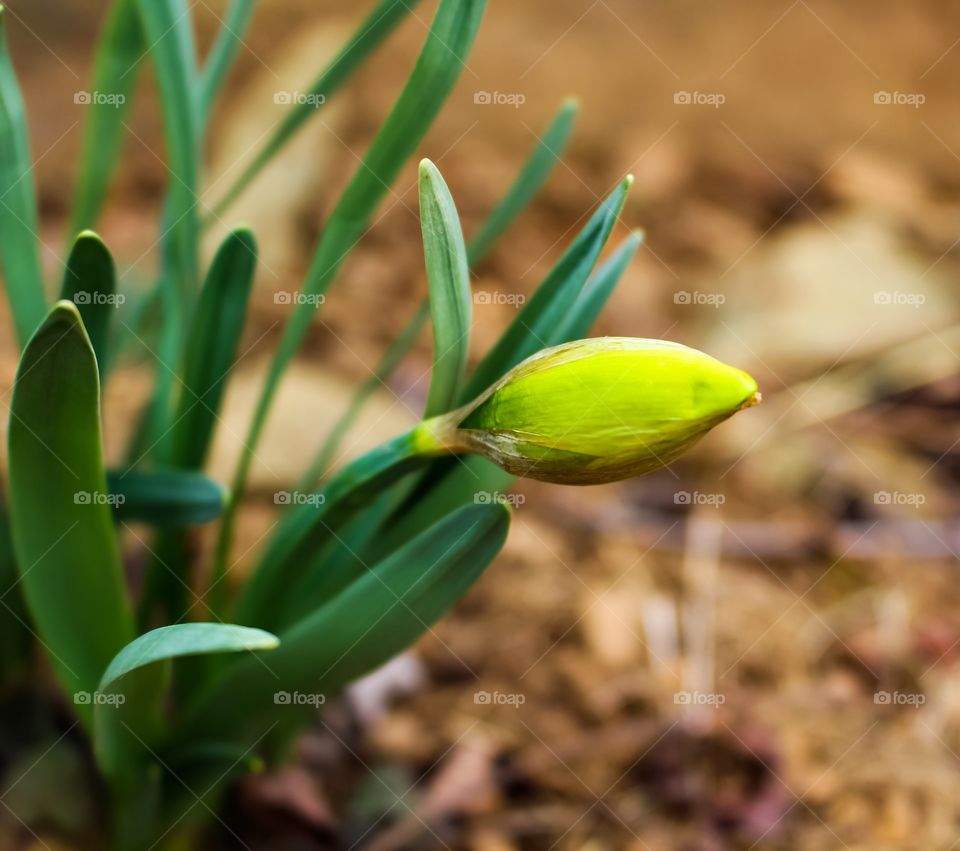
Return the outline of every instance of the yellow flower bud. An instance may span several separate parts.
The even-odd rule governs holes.
[[[485,456],[512,474],[557,483],[585,485],[609,482],[640,475],[670,463],[719,423],[741,409],[760,402],[756,381],[744,372],[681,344],[658,340],[608,337],[576,341],[541,351],[517,366],[473,403],[423,424],[446,450]]]

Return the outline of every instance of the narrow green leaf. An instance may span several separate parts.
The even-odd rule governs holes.
[[[199,106],[202,125],[209,120],[216,99],[241,47],[255,9],[256,0],[231,0],[209,55],[203,68]]]
[[[468,359],[471,316],[471,291],[465,244],[458,214],[448,187],[438,169],[427,159],[420,166],[420,203],[422,235],[434,338],[434,353],[432,377],[426,408],[425,418],[446,412],[453,406],[465,377]]]
[[[191,656],[272,650],[278,647],[280,641],[274,636],[261,630],[221,623],[182,623],[156,629],[140,636],[122,648],[109,664],[91,701],[95,708],[95,752],[105,775],[114,780],[141,780],[143,775],[142,764],[150,755],[151,746],[161,733],[163,701],[169,679],[170,664],[174,659]]]
[[[247,229],[237,229],[227,237],[214,259],[198,301],[189,331],[179,404],[175,415],[172,464],[195,470],[203,466],[214,434],[225,388],[234,364],[248,306],[257,264],[257,247],[253,234]]]
[[[109,506],[109,495],[102,461],[98,377],[94,354],[75,305],[60,301],[26,346],[16,377],[9,429],[9,462],[11,525],[21,582],[35,624],[60,680],[69,694],[92,693],[113,656],[133,637],[132,615],[123,580],[119,550]],[[76,708],[86,722],[92,718],[89,704],[80,704]]]
[[[488,216],[477,233],[467,246],[467,257],[470,268],[480,264],[496,242],[529,204],[544,184],[568,143],[577,110],[577,104],[572,100],[564,103],[538,145],[529,157],[508,193]],[[429,317],[429,302],[425,299],[418,310],[388,349],[370,377],[357,389],[349,405],[324,442],[302,482],[301,489],[308,489],[316,485],[330,464],[344,437],[356,421],[365,404],[379,388],[386,386],[397,368],[413,346]]]
[[[305,496],[291,517],[272,539],[257,568],[244,587],[238,608],[237,620],[257,624],[266,628],[273,628],[281,621],[285,602],[290,595],[295,578],[312,556],[326,544],[336,532],[385,487],[428,463],[429,459],[417,454],[417,447],[410,432],[372,450],[338,472],[319,493]],[[337,589],[342,577],[330,574],[326,580]]]
[[[410,350],[429,316],[429,303],[424,301],[413,318],[390,345],[368,379],[364,381],[354,394],[348,407],[336,423],[324,442],[312,464],[302,478],[299,489],[304,492],[315,490],[326,473],[344,437],[348,434],[367,401],[379,389],[385,386],[396,369]]]
[[[633,178],[628,177],[608,196],[553,269],[493,348],[474,371],[461,398],[462,404],[470,401],[501,377],[511,368],[540,349],[553,344],[556,331],[577,299],[611,233],[625,202]]]
[[[118,163],[124,128],[124,120],[131,106],[136,87],[140,62],[146,50],[136,0],[114,0],[97,47],[90,92],[78,93],[78,100],[84,101],[87,115],[78,181],[75,191],[70,234],[95,227]]]
[[[509,528],[510,510],[500,505],[467,506],[455,512],[353,581],[345,590],[309,616],[280,634],[281,646],[269,656],[269,667],[241,659],[200,699],[186,730],[192,738],[202,732],[214,736],[244,723],[255,725],[265,716],[276,718],[279,704],[292,703],[291,692],[330,695],[408,647],[461,598],[501,550]]]
[[[99,375],[102,382],[106,368],[108,353],[108,340],[111,318],[117,307],[115,266],[111,254],[99,236],[91,231],[84,231],[78,235],[67,262],[60,298],[76,304],[96,355]]]
[[[475,266],[488,254],[494,244],[525,209],[546,181],[569,142],[578,109],[578,103],[571,98],[563,104],[508,192],[487,218],[470,243],[469,250],[470,265]]]
[[[199,118],[196,57],[190,10],[186,0],[137,0],[144,35],[156,72],[162,110],[169,172],[169,202],[165,220],[165,236],[168,272],[174,280],[182,302],[180,309],[186,313],[189,305],[189,297],[196,285],[199,251],[199,218],[197,210],[199,175]]]
[[[382,0],[364,21],[329,66],[321,73],[308,90],[309,94],[330,99],[356,71],[417,4],[420,0]],[[263,169],[309,119],[316,114],[317,108],[308,98],[294,105],[286,117],[277,127],[215,208],[212,220],[224,214],[229,206],[236,200]]]
[[[622,242],[611,256],[592,275],[583,289],[566,318],[556,332],[552,345],[585,338],[596,321],[644,239],[643,232],[634,232]]]
[[[141,522],[161,527],[181,527],[205,524],[217,519],[222,513],[225,500],[225,491],[220,484],[195,471],[170,470],[140,471],[108,471],[108,485],[117,520],[128,522]]]
[[[7,46],[6,23],[6,10],[0,4],[0,262],[18,339],[22,347],[43,319],[46,310],[39,250],[38,215],[25,107]]]
[[[336,276],[341,264],[365,231],[375,210],[404,165],[420,143],[463,70],[464,62],[475,39],[486,4],[485,0],[441,0],[424,47],[406,86],[327,222],[303,289],[309,295],[323,294]],[[296,306],[273,358],[247,436],[232,488],[233,497],[221,528],[216,557],[215,577],[225,572],[233,530],[236,502],[243,494],[252,459],[274,397],[285,370],[295,356],[314,318],[314,309],[310,304],[302,303]]]

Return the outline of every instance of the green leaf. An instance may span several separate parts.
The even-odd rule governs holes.
[[[441,0],[424,47],[402,93],[324,227],[319,245],[303,287],[305,294],[316,295],[324,293],[336,276],[341,264],[367,228],[374,212],[405,163],[420,143],[463,70],[464,62],[475,39],[486,4],[484,0]],[[253,456],[282,376],[297,352],[314,318],[314,308],[306,302],[297,305],[287,325],[269,368],[246,439],[232,488],[233,497],[221,528],[214,575],[219,576],[225,572],[235,517],[236,500],[242,497]]]
[[[196,285],[199,251],[199,219],[197,210],[199,175],[199,118],[196,58],[190,10],[186,0],[137,0],[144,35],[156,72],[162,111],[169,172],[169,201],[165,219],[165,236],[168,273],[173,278],[181,301],[180,310],[187,313],[190,294]]]
[[[328,100],[333,96],[417,4],[420,0],[381,0],[329,66],[321,73],[307,91],[312,95],[322,95]],[[316,114],[317,108],[305,98],[301,103],[294,105],[286,117],[277,127],[215,208],[213,218],[222,216],[230,205],[236,200],[263,169],[309,119]]]
[[[136,0],[114,0],[97,48],[90,94],[86,107],[87,115],[78,181],[75,191],[71,234],[95,227],[118,163],[124,129],[124,120],[131,106],[136,87],[140,62],[146,50]]]
[[[17,335],[22,347],[42,320],[46,310],[39,250],[38,215],[25,107],[7,46],[5,9],[0,4],[0,261]]]
[[[11,525],[21,582],[37,631],[68,694],[92,693],[113,656],[133,637],[132,615],[125,588],[102,460],[98,380],[95,356],[75,305],[59,301],[26,346],[16,376],[9,428],[9,464]],[[91,721],[90,705],[76,706],[84,721]]]
[[[557,330],[580,294],[611,233],[625,202],[632,180],[628,176],[607,198],[515,319],[473,373],[460,401],[464,403],[469,402],[500,378],[511,368],[539,350],[553,344]]]
[[[529,204],[545,182],[568,142],[577,110],[575,101],[567,101],[561,108],[536,148],[528,159],[508,193],[489,215],[477,233],[467,246],[468,262],[471,268],[481,262],[495,243]],[[429,302],[425,299],[418,310],[387,350],[369,378],[364,381],[355,393],[349,405],[324,442],[300,486],[304,490],[315,486],[330,464],[343,439],[355,423],[365,404],[378,389],[387,385],[393,374],[415,343],[429,316]]]
[[[215,40],[203,69],[199,106],[202,125],[209,120],[217,96],[242,44],[255,9],[256,0],[231,0]]]
[[[471,316],[471,297],[470,278],[463,235],[458,214],[448,187],[438,169],[427,159],[420,166],[420,203],[422,235],[434,336],[434,360],[425,418],[446,412],[453,406],[465,377],[468,359]]]
[[[363,574],[328,603],[280,634],[281,646],[269,656],[269,667],[241,659],[202,697],[184,730],[191,738],[206,735],[215,736],[239,725],[255,726],[264,716],[275,719],[285,691],[330,695],[408,647],[461,598],[501,550],[509,528],[510,510],[500,505],[480,505],[461,508]]]
[[[108,472],[108,484],[115,508],[115,518],[125,522],[141,522],[160,527],[181,527],[205,524],[217,519],[222,513],[225,500],[225,491],[221,485],[198,472],[177,470],[158,470],[146,472],[130,470]]]
[[[223,623],[183,623],[156,629],[140,636],[124,647],[113,659],[104,673],[99,685],[99,691],[119,693],[122,685],[119,680],[136,670],[156,663],[186,656],[247,651],[270,650],[277,648],[280,642],[276,636],[259,629]]]
[[[28,668],[33,639],[28,622],[29,616],[22,596],[6,506],[0,504],[0,690],[6,687]]]
[[[634,232],[622,242],[611,256],[591,276],[565,320],[558,329],[552,342],[556,344],[585,338],[596,321],[644,239],[643,232]]]
[[[142,763],[149,758],[151,747],[161,733],[163,700],[169,680],[170,664],[174,659],[191,656],[272,650],[279,646],[277,637],[261,630],[221,623],[182,623],[156,629],[140,636],[122,648],[111,661],[90,701],[95,708],[95,753],[105,774],[113,780],[142,779]]]
[[[563,104],[508,192],[487,218],[469,244],[469,258],[471,267],[477,265],[489,252],[494,244],[525,209],[546,181],[569,141],[578,109],[578,103],[570,98]]]
[[[84,231],[78,235],[66,265],[60,299],[76,303],[96,356],[101,382],[106,369],[108,353],[108,339],[111,319],[116,307],[116,272],[111,254],[99,236],[91,231]]]
[[[385,487],[428,463],[429,459],[418,455],[415,439],[410,432],[370,451],[339,471],[321,491],[299,505],[291,517],[272,539],[257,568],[244,587],[238,607],[237,620],[272,628],[281,622],[285,605],[293,589],[295,579],[304,566],[336,533],[347,522]],[[331,594],[340,588],[344,578],[338,575],[325,575]]]
[[[198,301],[189,331],[179,404],[175,417],[172,464],[190,469],[202,468],[214,434],[227,381],[236,359],[236,354],[246,315],[257,263],[257,247],[253,234],[247,229],[237,229],[227,237],[214,259]]]

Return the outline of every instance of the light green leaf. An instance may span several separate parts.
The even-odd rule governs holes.
[[[146,50],[136,0],[114,0],[97,48],[91,87],[85,108],[87,116],[78,181],[75,191],[71,235],[96,226],[112,178],[118,165],[125,120],[132,103],[138,78],[139,64]]]
[[[107,366],[109,332],[111,320],[116,308],[116,272],[111,254],[99,236],[91,231],[84,231],[78,235],[67,262],[60,298],[76,304],[96,355],[99,375],[102,381]]]
[[[92,693],[111,659],[133,636],[132,615],[125,588],[102,460],[98,380],[95,356],[75,305],[59,301],[26,346],[16,377],[9,429],[9,465],[11,524],[21,582],[36,628],[67,694]],[[84,721],[91,721],[91,705],[82,703],[76,707]]]
[[[241,47],[255,9],[256,0],[231,0],[215,40],[203,69],[199,107],[202,125],[209,120],[216,99]]]
[[[247,651],[272,650],[278,647],[280,642],[276,636],[259,629],[223,623],[183,623],[156,629],[140,636],[124,647],[113,659],[104,673],[99,685],[100,692],[121,692],[121,679],[136,670],[156,663],[186,656]]]
[[[178,470],[156,470],[146,471],[108,471],[108,483],[117,520],[128,522],[141,522],[160,527],[181,527],[205,524],[217,519],[222,513],[225,500],[225,491],[221,485],[198,472]]]
[[[308,89],[309,94],[330,99],[347,81],[415,6],[420,0],[381,0],[333,61],[319,76]],[[317,108],[307,99],[294,105],[286,117],[277,127],[215,208],[212,219],[223,215],[227,209],[243,192],[263,169],[309,119],[316,114]]]
[[[17,335],[22,347],[43,319],[46,308],[40,259],[37,204],[24,103],[8,51],[6,33],[7,13],[0,4],[0,261]]]
[[[465,244],[458,214],[452,196],[438,169],[427,159],[420,166],[420,203],[422,235],[434,336],[434,353],[432,377],[426,408],[425,418],[446,412],[453,406],[466,373],[469,345],[471,314],[471,291]]]

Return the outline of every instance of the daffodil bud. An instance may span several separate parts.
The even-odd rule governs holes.
[[[458,410],[424,423],[435,441],[449,451],[482,455],[512,474],[557,483],[583,485],[604,483],[641,475],[671,462],[719,423],[741,409],[759,403],[756,381],[748,374],[684,345],[660,340],[609,337],[576,341],[541,351],[518,365],[474,402]]]

